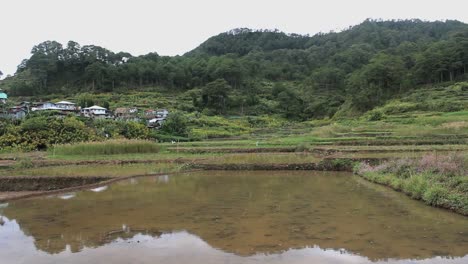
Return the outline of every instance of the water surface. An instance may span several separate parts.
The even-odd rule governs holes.
[[[348,173],[324,172],[213,172],[209,171],[173,176],[147,177],[118,182],[112,185],[79,192],[17,201],[0,205],[0,214],[4,222],[0,227],[0,263],[231,263],[365,263],[369,262],[426,263],[468,263],[468,218],[439,209],[428,207],[401,194],[367,182]]]

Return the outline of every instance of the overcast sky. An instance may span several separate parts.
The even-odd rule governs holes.
[[[102,46],[115,52],[126,51],[135,56],[155,51],[161,55],[173,55],[182,54],[194,48],[211,36],[238,27],[247,27],[257,29],[271,29],[276,28],[289,33],[312,34],[333,30],[338,31],[361,22],[367,18],[399,19],[416,18],[427,20],[456,19],[468,23],[468,0],[447,0],[443,1],[427,0],[290,0],[281,1],[269,0],[81,0],[0,0],[0,70],[5,74],[13,74],[21,60],[29,57],[31,48],[44,40],[55,40],[65,44],[69,39],[83,44],[92,44]]]

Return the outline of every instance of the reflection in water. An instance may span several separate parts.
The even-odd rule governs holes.
[[[100,187],[99,187],[91,189],[91,191],[96,192],[100,192],[104,191],[108,189],[108,186],[102,186]]]
[[[169,176],[167,175],[164,175],[156,177],[157,181],[163,183],[168,183],[169,181]]]
[[[151,177],[119,182],[109,186],[105,192],[84,191],[76,193],[76,198],[66,201],[56,198],[37,198],[12,202],[9,206],[0,210],[0,215],[5,216],[5,224],[0,227],[0,259],[9,259],[9,263],[33,261],[39,263],[61,262],[65,258],[70,263],[98,262],[117,263],[132,263],[136,261],[143,263],[347,263],[385,262],[420,263],[468,263],[468,218],[441,210],[428,207],[381,187],[363,182],[348,173],[297,172],[199,172],[170,178]]]
[[[58,197],[63,200],[68,200],[74,198],[76,195],[76,193],[66,193],[68,194],[59,195]]]
[[[243,257],[214,248],[197,236],[184,231],[161,234],[156,236],[138,233],[128,237],[122,237],[118,236],[99,248],[84,248],[78,253],[72,253],[71,248],[68,244],[63,252],[52,255],[46,254],[34,248],[32,238],[23,234],[15,221],[7,221],[5,229],[1,232],[9,238],[9,243],[0,242],[0,258],[7,263],[71,263],[90,263],[101,262],[118,264],[123,263],[165,263],[170,264],[189,263],[193,264],[228,263],[232,264],[243,263],[286,263],[290,264],[331,263],[427,263],[439,262],[457,264],[467,263],[468,256],[457,258],[448,258],[436,257],[424,260],[390,260],[373,262],[366,257],[350,253],[343,250],[322,249],[318,247],[307,247],[300,249],[289,249],[281,252],[270,254],[257,253],[250,256]]]

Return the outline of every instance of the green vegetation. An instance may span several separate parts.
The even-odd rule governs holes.
[[[97,140],[97,134],[76,117],[57,118],[53,116],[44,116],[40,115],[26,119],[19,124],[13,122],[7,123],[3,123],[3,128],[0,134],[0,149],[13,151],[22,150],[28,151],[35,150],[43,150],[54,144],[72,143],[84,141]]]
[[[151,138],[150,131],[145,125],[135,122],[122,122],[111,120],[88,120],[72,116],[57,118],[56,116],[41,113],[37,114],[33,114],[21,121],[7,121],[2,124],[3,129],[0,129],[0,150],[19,151],[44,150],[56,144],[69,144],[90,141],[100,141],[108,138],[147,139]]]
[[[376,166],[372,166],[366,163],[362,163],[354,169],[358,174],[371,181],[392,187],[394,189],[404,192],[413,198],[422,200],[429,205],[450,209],[468,216],[468,156],[459,154],[441,155],[433,154],[429,154],[417,159],[398,159],[384,162]]]
[[[25,169],[34,167],[34,165],[31,158],[27,157],[24,157],[20,159],[15,163],[15,168],[18,169]]]
[[[83,143],[64,145],[58,145],[53,147],[53,154],[64,155],[113,155],[118,154],[151,153],[155,153],[159,152],[159,147],[157,143],[149,141],[139,140],[110,140],[103,142],[97,142]]]

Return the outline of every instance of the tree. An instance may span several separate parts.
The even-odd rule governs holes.
[[[82,108],[90,107],[94,105],[95,103],[93,98],[94,98],[91,94],[83,93],[85,94],[81,94],[78,99],[78,105]]]
[[[175,112],[170,113],[166,120],[164,122],[161,129],[165,132],[172,135],[177,136],[183,136],[183,137],[187,136],[188,132],[187,131],[187,124],[188,122],[186,117],[180,112],[175,111]]]
[[[359,70],[354,72],[348,79],[349,93],[353,99],[353,104],[358,108],[364,110],[368,110],[382,102],[391,95],[401,92],[405,73],[404,63],[402,59],[396,56],[392,56],[384,53],[379,53],[371,59],[370,63],[366,65]]]
[[[218,113],[225,113],[229,98],[228,96],[229,92],[232,88],[227,82],[226,80],[222,79],[218,79],[209,83],[204,87],[203,87],[201,95],[202,97],[203,106],[210,108],[214,110]]]

